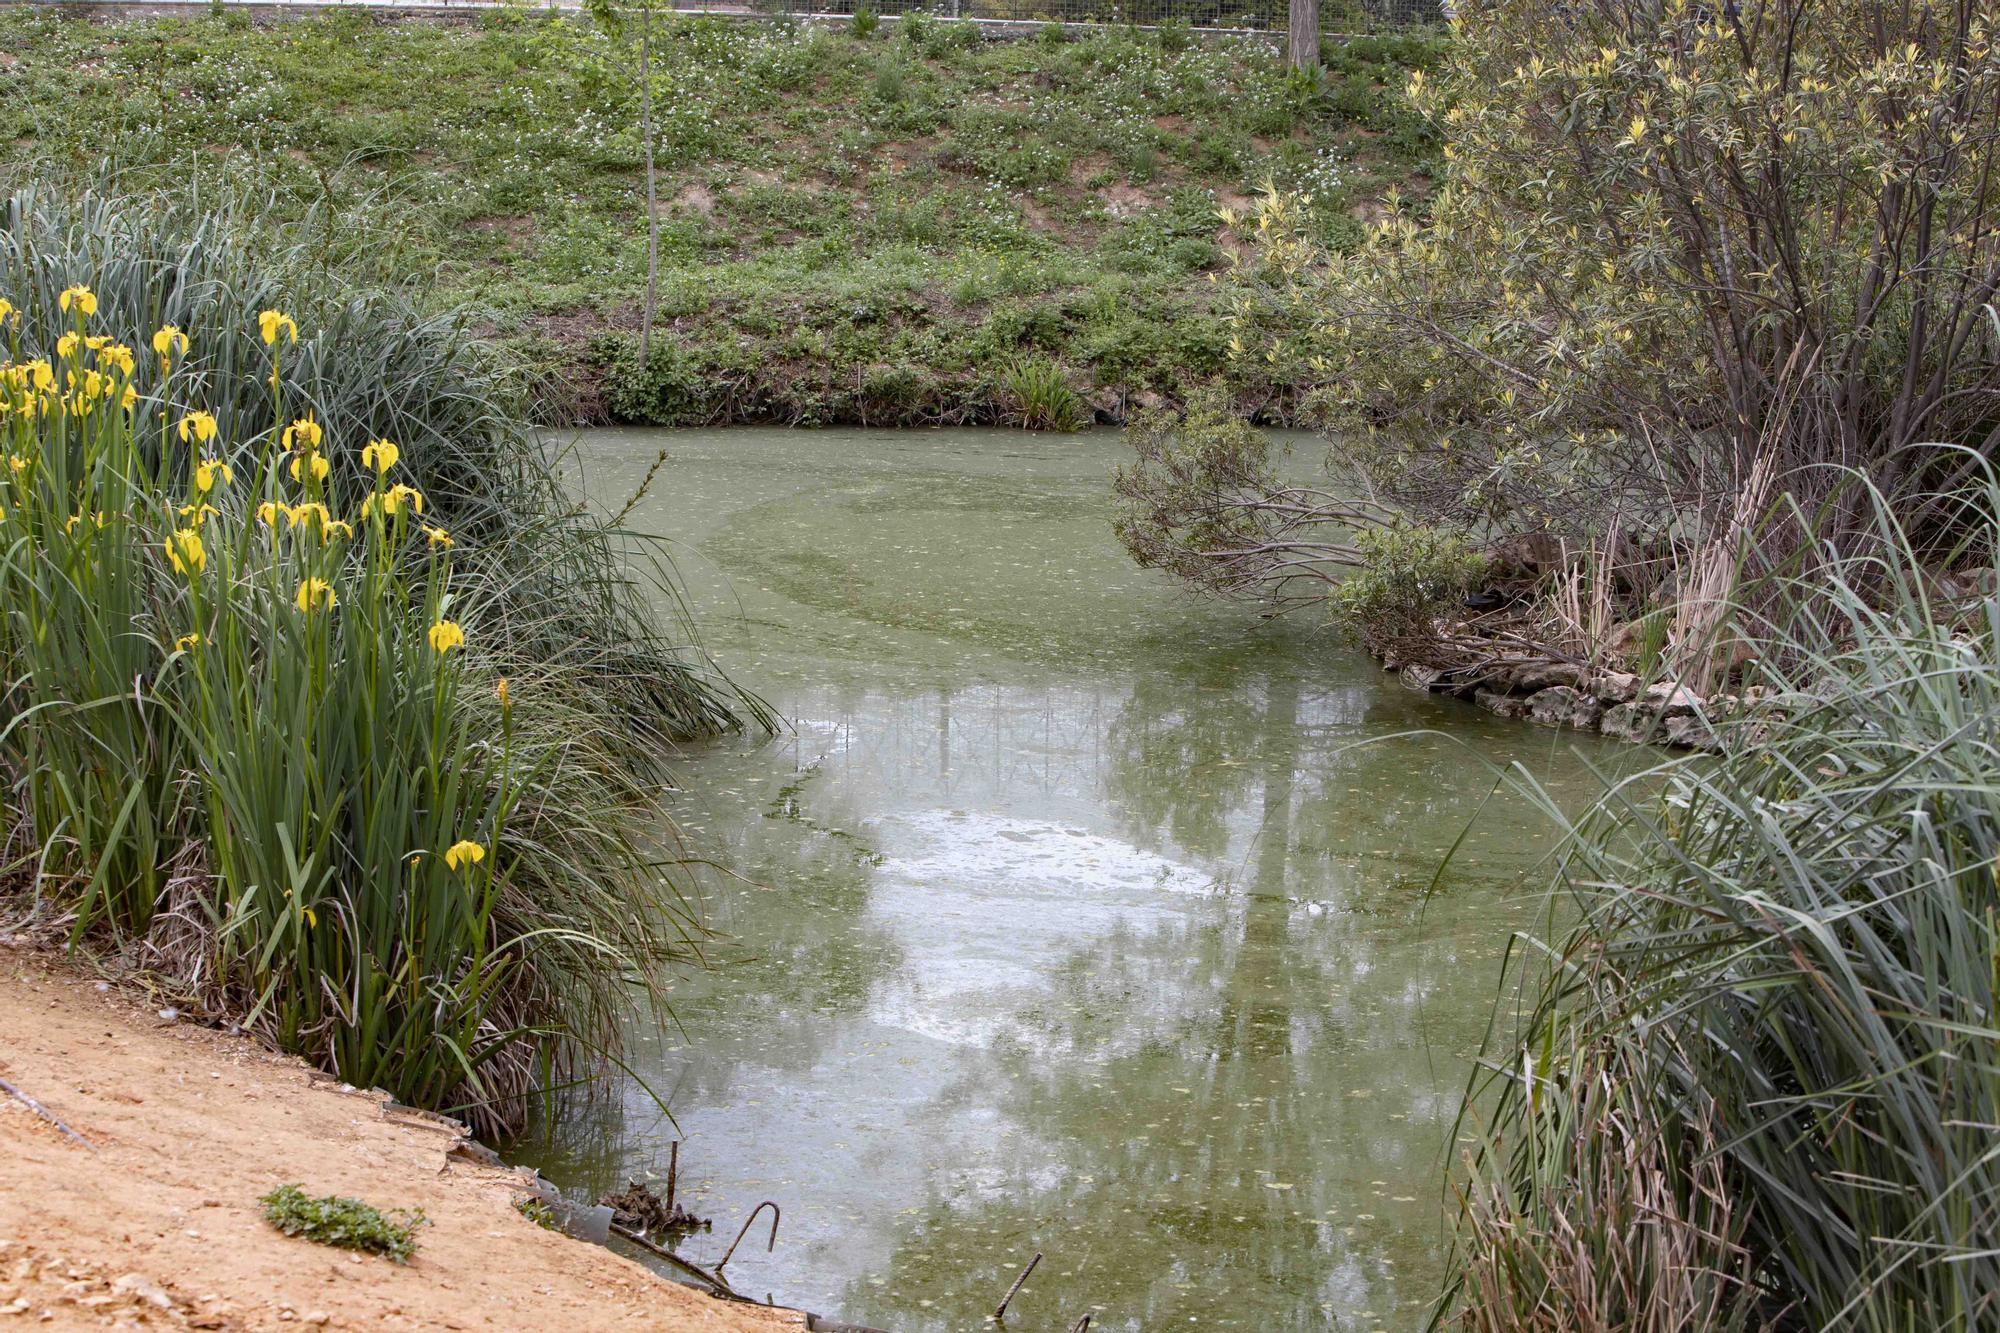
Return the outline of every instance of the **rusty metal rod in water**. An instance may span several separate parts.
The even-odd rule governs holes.
[[[1036,1252],[1009,1289],[997,1308],[993,1317],[997,1321],[1003,1319],[1008,1306],[1042,1258],[1041,1252]]]
[[[772,1210],[773,1216],[770,1235],[767,1245],[767,1252],[774,1248],[776,1236],[780,1220],[779,1206],[773,1201],[766,1200],[759,1203],[745,1221],[737,1236],[732,1242],[720,1261],[715,1264],[714,1271],[720,1274],[758,1214],[767,1207]]]

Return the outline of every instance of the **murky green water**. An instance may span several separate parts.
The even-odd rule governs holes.
[[[671,536],[715,656],[796,722],[792,736],[721,744],[688,756],[681,812],[697,841],[736,871],[709,903],[720,966],[677,987],[679,1029],[634,1034],[634,1063],[672,1103],[678,1129],[629,1086],[533,1158],[579,1196],[666,1169],[667,1143],[682,1138],[683,1196],[717,1225],[685,1252],[712,1263],[756,1201],[774,1198],[785,1211],[775,1251],[746,1240],[727,1270],[742,1290],[900,1333],[979,1328],[1032,1252],[1046,1257],[1007,1317],[1015,1329],[1066,1329],[1086,1310],[1100,1329],[1412,1329],[1435,1294],[1444,1242],[1441,1179],[1470,1052],[1479,1044],[1509,931],[1536,910],[1506,890],[1546,852],[1546,829],[1504,798],[1487,805],[1451,874],[1432,884],[1440,855],[1493,792],[1485,760],[1523,762],[1561,790],[1587,790],[1575,740],[1409,692],[1309,622],[1266,624],[1249,610],[1195,600],[1129,564],[1108,532],[1107,474],[1121,457],[1115,435],[1061,439],[993,432],[598,432],[585,441],[592,493],[622,499],[664,444],[674,456],[634,523]]]

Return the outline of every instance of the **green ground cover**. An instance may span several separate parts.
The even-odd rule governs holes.
[[[376,274],[440,306],[462,306],[517,356],[550,420],[868,422],[1004,421],[1024,414],[1017,390],[1056,371],[1095,411],[1116,416],[1195,377],[1226,377],[1243,405],[1284,421],[1296,411],[1292,386],[1271,367],[1229,363],[1227,328],[1210,314],[1232,278],[1218,208],[1244,203],[1265,182],[1312,194],[1311,223],[1334,246],[1353,245],[1389,188],[1422,197],[1436,147],[1402,99],[1407,70],[1436,60],[1438,38],[1404,34],[1331,45],[1324,77],[1287,76],[1269,43],[1205,43],[1173,30],[991,40],[970,26],[919,20],[858,34],[780,24],[661,19],[655,61],[663,336],[642,367],[635,337],[647,268],[634,26],[612,36],[587,19],[504,13],[469,23],[383,23],[354,13],[257,25],[240,16],[115,22],[15,9],[0,20],[0,175],[19,180],[66,173],[198,191],[215,182],[256,182],[271,220],[332,253],[365,233]]]

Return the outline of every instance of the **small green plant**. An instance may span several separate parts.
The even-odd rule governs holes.
[[[1003,387],[1013,402],[1018,423],[1026,429],[1072,432],[1082,429],[1088,420],[1088,411],[1081,399],[1069,385],[1060,367],[1045,358],[1022,356],[1002,371]]]
[[[1420,631],[1432,620],[1456,607],[1484,571],[1486,563],[1459,531],[1425,526],[1397,525],[1363,529],[1353,540],[1360,559],[1360,569],[1337,585],[1334,601],[1339,612],[1352,621],[1364,635],[1382,639]]]
[[[873,84],[873,93],[877,100],[888,105],[901,104],[908,99],[907,69],[902,60],[894,56],[886,56],[875,66]]]
[[[531,1195],[516,1201],[515,1208],[522,1216],[543,1229],[560,1233],[563,1229],[561,1221],[555,1209],[546,1199]]]
[[[298,1185],[287,1183],[260,1197],[259,1204],[265,1220],[285,1234],[334,1247],[381,1255],[399,1264],[407,1263],[416,1251],[416,1231],[428,1222],[421,1208],[387,1213],[357,1199],[331,1195],[318,1198],[308,1197]]]
[[[1668,610],[1661,609],[1649,613],[1637,622],[1631,644],[1632,661],[1635,669],[1649,678],[1661,668],[1669,634],[1672,616]]]
[[[850,18],[850,33],[859,40],[869,40],[880,27],[880,15],[873,5],[864,3],[856,6]]]

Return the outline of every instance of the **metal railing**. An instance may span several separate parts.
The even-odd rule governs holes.
[[[1196,32],[1284,33],[1288,18],[1287,0],[656,0],[662,12],[744,18],[843,19],[862,8],[891,21],[911,15],[1019,29],[1045,24],[1092,25],[1184,26]],[[277,14],[356,9],[412,14],[466,14],[495,9],[580,9],[581,0],[222,0],[227,7]],[[1322,6],[1322,31],[1337,33],[1442,21],[1444,0],[1326,0]],[[155,13],[209,9],[211,0],[72,0],[81,9],[112,12]],[[63,4],[66,0],[38,0],[43,4]]]
[[[1182,25],[1197,30],[1284,32],[1288,24],[1287,0],[675,0],[674,8],[690,12],[787,15],[795,17],[838,17],[862,8],[887,18],[918,12],[930,17],[1000,24],[1134,24],[1142,26]],[[1322,5],[1322,29],[1332,32],[1443,21],[1442,0],[1337,0]]]

